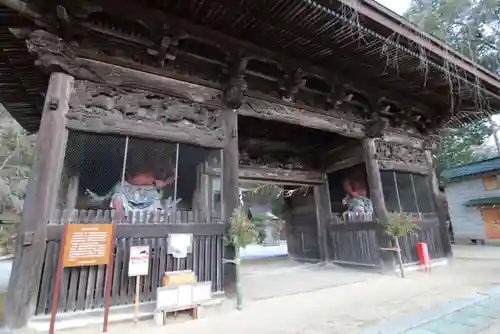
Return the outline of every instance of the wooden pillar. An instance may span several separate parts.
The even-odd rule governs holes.
[[[16,329],[26,326],[35,309],[35,305],[40,281],[45,250],[46,236],[46,226],[56,205],[60,177],[62,170],[67,139],[66,120],[66,114],[68,110],[68,103],[73,85],[73,77],[62,73],[53,73],[50,78],[40,126],[37,137],[34,161],[27,188],[22,219],[18,227],[18,238],[16,244],[15,255],[8,289],[5,301],[5,324],[7,328]]]
[[[226,143],[223,149],[222,158],[222,212],[223,220],[226,225],[226,231],[229,231],[230,225],[230,218],[235,210],[239,205],[239,161],[238,138],[238,120],[236,111],[231,109],[225,109],[223,112],[223,123],[225,128],[226,138]],[[227,296],[234,296],[236,289],[236,266],[232,263],[224,263],[224,290]],[[235,255],[235,249],[231,246],[225,246],[224,258],[228,260],[233,260]]]
[[[314,199],[316,208],[316,212],[318,224],[318,243],[319,247],[320,257],[322,261],[330,261],[331,259],[328,242],[328,229],[331,222],[332,215],[331,212],[331,204],[328,183],[325,183],[314,187]]]
[[[426,158],[428,167],[428,181],[429,187],[434,205],[438,216],[439,224],[439,228],[440,238],[443,250],[445,257],[451,258],[453,254],[452,253],[452,249],[450,237],[447,224],[447,216],[445,204],[440,195],[439,186],[439,182],[435,172],[432,155],[432,151],[426,149],[425,154]]]
[[[237,111],[243,103],[244,95],[247,89],[247,85],[244,77],[245,69],[249,61],[240,53],[236,53],[234,58],[228,65],[229,80],[223,92],[224,107],[221,111],[226,141],[223,149],[222,160],[222,189],[223,209],[222,207],[223,218],[226,225],[226,231],[229,231],[230,225],[230,219],[234,211],[239,205],[239,160],[238,137],[238,118]],[[227,296],[232,296],[236,295],[236,265],[228,261],[224,266],[224,290]],[[225,247],[224,258],[227,260],[234,260],[235,256],[235,249],[231,246]]]
[[[365,163],[369,188],[369,193],[373,204],[375,216],[381,224],[385,222],[387,218],[387,210],[385,204],[380,172],[378,161],[376,155],[376,149],[375,140],[372,138],[365,138],[363,141],[363,146],[365,158]],[[395,268],[394,254],[390,251],[380,249],[380,254],[383,269],[388,270]],[[378,228],[377,232],[378,248],[391,248],[391,239],[384,233],[383,228]]]

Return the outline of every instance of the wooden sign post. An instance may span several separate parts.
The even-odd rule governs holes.
[[[111,283],[113,267],[114,246],[115,234],[114,224],[65,224],[63,230],[58,261],[58,265],[54,285],[54,289],[49,334],[53,334],[55,329],[55,324],[63,269],[66,267],[71,267],[101,265],[107,265],[107,278],[105,290],[105,303],[103,332],[107,332],[108,318],[110,302]]]
[[[149,246],[131,246],[130,250],[130,254],[128,272],[128,277],[136,277],[135,304],[134,323],[138,323],[140,300],[140,294],[141,276],[147,276],[149,272],[149,257],[150,251]]]

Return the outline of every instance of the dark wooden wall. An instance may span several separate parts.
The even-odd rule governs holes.
[[[288,251],[291,256],[298,259],[316,260],[320,260],[320,253],[318,239],[318,225],[316,209],[313,190],[312,187],[297,191],[290,197],[286,199],[287,204],[290,208],[289,216],[286,222],[287,239]]]
[[[336,220],[328,227],[328,242],[329,252],[333,261],[342,264],[346,264],[368,266],[372,266],[376,267],[381,265],[381,252],[380,248],[386,248],[379,243],[377,237],[377,233],[382,233],[383,226],[373,221],[343,222]],[[417,250],[417,242],[425,242],[428,244],[429,254],[431,259],[437,259],[445,257],[445,255],[439,232],[439,222],[436,216],[432,219],[424,220],[415,223],[421,228],[416,235],[411,235],[399,238],[404,263],[414,263],[419,261]],[[393,253],[387,250],[388,254]]]
[[[161,286],[161,281],[165,271],[193,269],[199,281],[212,281],[212,292],[219,292],[223,291],[222,262],[224,225],[221,221],[215,220],[211,223],[200,224],[195,222],[192,212],[178,212],[177,219],[166,221],[159,215],[139,224],[130,224],[124,221],[117,225],[117,235],[114,253],[114,263],[112,275],[111,306],[133,304],[136,280],[128,276],[128,266],[130,246],[141,245],[149,245],[151,250],[149,269],[149,273],[141,283],[141,302],[154,301],[156,297],[156,288]],[[106,266],[64,268],[59,301],[59,312],[70,312],[103,308],[106,271]],[[62,225],[48,225],[48,236],[43,263],[43,268],[36,305],[35,315],[50,314],[52,302],[53,288],[59,253]],[[167,254],[169,229],[173,233],[193,233],[193,239],[192,252],[184,259],[174,259],[171,255]],[[93,211],[81,210],[76,215],[75,223],[111,223],[111,211]]]

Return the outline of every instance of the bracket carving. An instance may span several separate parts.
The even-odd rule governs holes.
[[[382,115],[386,112],[389,107],[388,106],[382,107],[380,103],[376,103],[372,108],[371,116],[366,123],[365,133],[366,137],[371,138],[379,138],[383,137],[384,132],[389,125],[389,120]]]
[[[305,74],[303,70],[299,69],[291,72],[285,76],[284,81],[283,87],[281,87],[282,93],[282,98],[283,100],[291,102],[295,100],[295,97],[299,90],[305,86],[306,82]]]
[[[239,109],[242,104],[244,99],[244,95],[248,89],[247,84],[244,78],[245,69],[248,63],[248,59],[243,57],[240,55],[231,62],[229,68],[229,80],[223,92],[223,103],[228,107],[234,110]]]

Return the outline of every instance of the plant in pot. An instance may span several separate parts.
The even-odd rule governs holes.
[[[410,235],[416,235],[420,227],[413,222],[411,216],[404,213],[399,213],[391,212],[393,213],[388,213],[386,222],[384,224],[385,233],[390,237],[393,243],[394,247],[392,250],[396,252],[401,277],[404,278],[405,276],[403,263],[401,253],[399,238]]]
[[[226,237],[226,244],[233,246],[235,251],[235,256],[234,261],[230,260],[236,267],[236,287],[237,309],[241,311],[243,298],[242,293],[241,272],[240,263],[241,265],[240,249],[258,241],[258,232],[255,226],[249,219],[247,213],[246,215],[240,207],[235,209],[230,219],[231,226]]]

